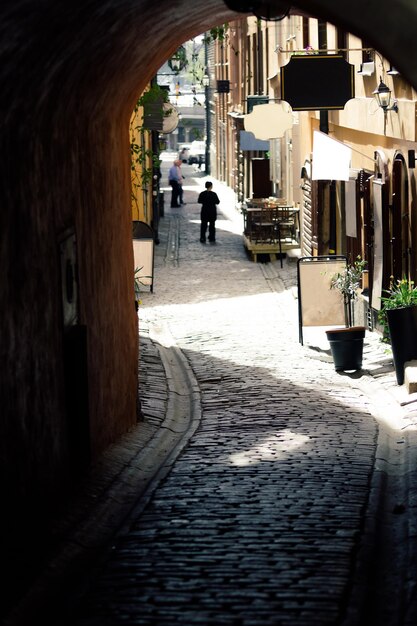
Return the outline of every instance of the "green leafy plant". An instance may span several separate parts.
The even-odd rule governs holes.
[[[140,303],[140,294],[141,290],[140,287],[142,283],[141,282],[138,273],[144,268],[140,267],[136,267],[134,273],[134,286],[135,300],[139,305]]]
[[[330,288],[339,290],[343,296],[346,316],[349,326],[352,324],[352,317],[351,302],[356,300],[358,296],[358,290],[361,285],[362,274],[366,267],[367,262],[358,255],[355,261],[351,264],[347,265],[343,271],[336,274],[331,278]]]
[[[149,275],[141,276],[139,276],[139,272],[143,269],[143,265],[142,267],[136,267],[134,271],[134,285],[135,299],[139,300],[140,295],[141,291],[141,285],[145,285],[147,283],[142,282],[140,278],[144,278],[148,279],[153,278]]]
[[[143,93],[136,103],[130,124],[130,140],[132,180],[132,200],[138,207],[139,203],[139,191],[142,189],[146,190],[150,185],[152,181],[154,170],[160,166],[159,155],[149,148],[149,141],[147,142],[146,137],[150,132],[146,127],[145,112],[141,123],[137,123],[138,117],[138,111],[142,107],[144,112],[152,110],[156,112],[160,111],[161,117],[170,115],[173,109],[165,105],[169,102],[169,98],[167,90],[156,84],[150,87],[147,91]]]
[[[381,296],[381,301],[382,307],[378,314],[378,320],[384,328],[384,336],[388,336],[388,326],[386,314],[387,310],[402,308],[417,305],[417,288],[413,282],[405,277],[396,281],[391,276],[390,286],[389,290],[383,290],[384,293],[389,294],[385,296]]]
[[[142,94],[138,100],[135,106],[135,111],[137,111],[139,107],[144,107],[148,105],[156,104],[160,104],[162,108],[163,103],[169,103],[169,96],[168,91],[157,84],[154,84]]]
[[[138,311],[139,305],[142,303],[140,299],[141,290],[141,286],[145,284],[141,280],[141,278],[151,278],[151,276],[139,276],[139,272],[143,269],[143,265],[142,267],[136,267],[134,271],[134,287],[135,301],[135,305],[136,311]]]
[[[209,32],[204,36],[204,42],[208,44],[213,41],[218,40],[222,42],[227,39],[228,35],[229,24],[227,22],[222,25],[211,28]]]
[[[392,276],[391,278],[390,290],[385,290],[383,291],[389,295],[381,297],[381,301],[383,305],[382,311],[389,309],[400,308],[417,304],[417,287],[414,286],[414,282],[404,277],[400,280],[397,280],[394,284]]]
[[[362,274],[366,267],[367,263],[359,255],[352,265],[347,265],[346,269],[334,275],[331,280],[331,289],[337,289],[342,293],[344,297],[350,300],[357,300],[357,291],[361,284]]]

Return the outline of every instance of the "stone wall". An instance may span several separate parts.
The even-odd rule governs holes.
[[[183,41],[231,15],[220,0],[192,4],[181,0],[173,14],[172,3],[163,0],[157,5],[146,1],[109,0],[88,2],[5,0],[0,7],[1,54],[0,81],[2,96],[0,171],[0,264],[2,275],[0,282],[0,349],[2,369],[0,388],[0,427],[3,510],[1,530],[7,544],[2,552],[6,568],[10,565],[10,578],[30,576],[26,561],[30,552],[44,551],[51,540],[48,519],[73,487],[74,482],[110,443],[137,422],[138,336],[134,304],[131,229],[129,122],[134,103],[156,70]],[[65,240],[76,260],[78,283],[69,282],[75,293],[67,293],[68,265],[60,269]],[[65,326],[62,287],[68,300],[78,299],[78,316]]]

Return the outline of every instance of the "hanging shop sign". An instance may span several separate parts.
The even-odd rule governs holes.
[[[179,115],[178,111],[172,104],[168,103],[163,103],[163,113],[162,130],[161,132],[165,134],[169,134],[173,132],[178,126],[179,122]]]
[[[177,127],[179,123],[179,114],[177,109],[170,103],[164,102],[161,99],[154,102],[145,103],[144,107],[143,122],[143,127],[149,130],[153,130],[168,134],[173,132]]]
[[[332,110],[343,109],[347,101],[355,97],[355,90],[354,86],[355,72],[354,65],[348,63],[342,55],[331,54],[327,55],[321,54],[309,55],[293,55],[288,64],[280,68],[281,80],[281,98],[290,104],[293,110],[299,111],[304,110]]]
[[[217,93],[229,93],[230,91],[230,81],[228,80],[217,80],[217,90],[216,88]]]
[[[292,128],[293,120],[292,112],[287,103],[275,103],[261,104],[254,107],[252,112],[244,117],[244,124],[245,130],[252,132],[256,138],[264,140],[283,137],[286,131]]]

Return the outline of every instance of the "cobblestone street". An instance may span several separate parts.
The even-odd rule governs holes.
[[[234,220],[220,214],[217,224],[217,244],[203,246],[199,241],[199,206],[195,202],[204,179],[187,167],[186,206],[169,210],[169,192],[165,191],[165,216],[160,221],[160,245],[156,247],[155,293],[143,292],[140,312],[142,408],[146,425],[157,428],[171,411],[169,397],[174,394],[181,404],[167,430],[174,436],[168,460],[146,496],[138,502],[77,609],[62,623],[80,626],[123,624],[161,625],[233,625],[238,626],[399,624],[399,613],[407,624],[403,592],[399,588],[388,603],[381,602],[379,567],[385,577],[385,559],[391,560],[390,546],[382,557],[379,551],[388,531],[404,532],[398,525],[373,536],[377,516],[384,525],[384,508],[393,504],[382,499],[385,472],[377,463],[391,463],[396,446],[385,459],[378,458],[390,437],[375,417],[373,394],[363,392],[359,378],[336,373],[327,349],[312,350],[298,343],[295,262],[266,264],[250,262],[242,245],[240,217],[235,210]],[[394,378],[389,356],[375,342],[365,347],[365,359],[381,368],[388,383]],[[393,584],[402,584],[396,569],[404,566],[404,551],[397,550]],[[370,390],[376,379],[363,374]],[[384,396],[385,407],[399,409]],[[169,374],[164,383],[162,363]],[[394,500],[396,504],[402,493],[396,490]],[[222,202],[223,190],[215,187]],[[401,436],[397,448],[406,443]]]

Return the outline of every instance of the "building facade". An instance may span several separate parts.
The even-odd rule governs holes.
[[[391,280],[405,277],[416,281],[417,269],[416,247],[417,239],[415,162],[416,140],[416,93],[383,56],[360,39],[324,21],[297,15],[275,22],[247,18],[230,23],[226,39],[214,42],[210,57],[212,136],[212,172],[235,190],[238,206],[249,198],[271,196],[284,199],[300,208],[300,247],[302,256],[341,254],[353,262],[359,255],[366,260],[369,274],[369,287],[363,298],[363,314],[370,328],[375,324],[383,290],[388,288]],[[248,140],[244,118],[257,106],[267,103],[282,103],[282,70],[295,55],[339,55],[352,66],[353,96],[341,109],[292,110],[292,126],[278,137],[271,136],[268,141]],[[348,180],[314,177],[314,170],[322,156],[314,150],[315,131],[326,134],[335,144],[351,148],[351,159]],[[378,103],[376,93],[382,86],[390,90],[391,100],[384,110]],[[229,92],[219,92],[217,81],[229,81]],[[318,89],[327,90],[326,74],[319,77]],[[334,158],[329,154],[328,163]]]

